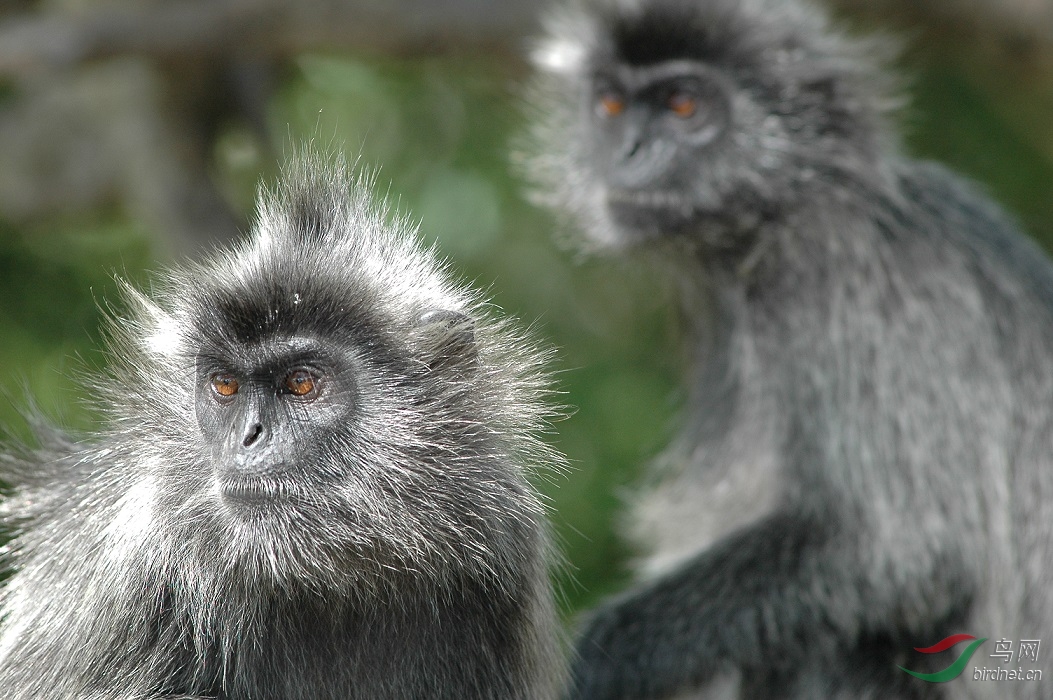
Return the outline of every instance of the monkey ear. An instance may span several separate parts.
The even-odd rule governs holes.
[[[428,367],[432,369],[474,361],[477,356],[477,349],[473,320],[465,314],[456,311],[441,309],[425,311],[417,318],[416,335],[419,348]]]

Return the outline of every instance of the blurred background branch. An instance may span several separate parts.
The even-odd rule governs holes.
[[[174,0],[163,2],[82,5],[10,14],[0,27],[0,75],[25,75],[32,72],[65,68],[114,56],[133,55],[163,60],[251,55],[275,58],[323,48],[401,54],[441,51],[468,46],[503,47],[533,26],[537,3],[526,0],[509,0],[497,3],[486,0],[301,0]]]
[[[894,17],[937,32],[950,32],[963,39],[969,36],[981,39],[988,50],[998,45],[1015,50],[1023,48],[1029,51],[1045,52],[1047,56],[1053,47],[1053,4],[1046,0],[837,0],[839,5],[854,12],[884,19]]]
[[[50,214],[82,210],[114,196],[161,236],[161,249],[186,254],[232,237],[243,223],[215,191],[208,172],[209,157],[222,123],[242,119],[264,140],[264,110],[290,59],[307,51],[351,51],[361,54],[410,56],[454,51],[516,51],[518,39],[533,25],[534,3],[521,1],[495,3],[484,0],[359,0],[351,3],[338,0],[173,0],[164,2],[63,4],[27,2],[0,15],[0,78],[8,78],[20,102],[0,118],[0,211],[19,222]],[[91,150],[91,157],[77,159],[66,156]],[[53,172],[41,172],[40,164],[49,164]]]

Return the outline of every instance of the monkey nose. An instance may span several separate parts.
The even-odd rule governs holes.
[[[243,432],[242,447],[249,448],[259,441],[263,434],[264,428],[260,422],[252,422],[247,426]]]
[[[673,161],[674,152],[662,144],[636,142],[627,146],[607,176],[609,184],[617,188],[632,190],[653,187],[666,175]]]
[[[642,139],[638,136],[634,135],[628,139],[623,144],[619,155],[619,159],[624,162],[631,161],[636,158],[643,145]]]

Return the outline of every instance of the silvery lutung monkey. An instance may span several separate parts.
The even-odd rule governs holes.
[[[581,0],[554,11],[534,54],[539,73],[529,95],[536,112],[527,167],[541,200],[570,219],[583,250],[656,263],[677,280],[690,352],[682,426],[631,505],[630,531],[644,553],[638,584],[587,615],[577,645],[572,697],[585,699],[702,697],[717,685],[747,698],[1053,697],[1053,683],[975,683],[965,677],[945,684],[925,683],[896,668],[922,662],[907,653],[958,632],[998,640],[1039,639],[1053,629],[1053,273],[1049,260],[978,187],[935,164],[914,161],[900,151],[890,110],[897,102],[880,42],[848,37],[833,28],[825,14],[804,0]]]
[[[0,597],[0,692],[7,700],[192,698],[267,699],[554,698],[563,684],[562,646],[548,576],[550,553],[542,501],[526,479],[535,469],[558,467],[561,460],[538,438],[550,415],[541,365],[547,356],[506,322],[495,319],[477,294],[454,283],[442,265],[420,247],[409,221],[372,202],[368,183],[337,159],[309,154],[292,159],[275,190],[263,193],[254,232],[243,244],[163,276],[152,295],[127,289],[129,313],[113,323],[110,368],[93,379],[92,392],[104,419],[97,433],[75,439],[41,426],[37,445],[14,451],[0,465],[10,491],[2,505],[3,523],[15,533],[3,556],[10,573]]]

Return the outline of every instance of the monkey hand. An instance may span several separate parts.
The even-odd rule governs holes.
[[[577,644],[577,656],[573,663],[571,700],[671,700],[705,692],[706,697],[724,671],[733,671],[764,658],[786,658],[797,650],[791,640],[805,639],[822,620],[823,601],[816,598],[815,578],[830,581],[830,575],[818,576],[827,569],[826,537],[822,528],[791,514],[778,514],[737,532],[673,570],[601,605],[586,619]]]
[[[572,688],[566,700],[614,700],[618,698],[642,697],[639,676],[634,672],[640,661],[637,651],[626,652],[634,633],[631,622],[617,602],[611,602],[595,611],[587,620],[577,644],[577,655],[572,666]]]
[[[637,700],[666,698],[695,697],[681,694],[690,689],[697,689],[703,685],[707,672],[704,653],[686,654],[669,649],[661,628],[672,621],[654,613],[650,606],[654,599],[637,592],[608,602],[589,615],[577,642],[577,652],[572,669],[572,687],[566,700]],[[686,628],[673,631],[674,637],[692,636]],[[691,625],[689,620],[682,620],[683,624]]]

